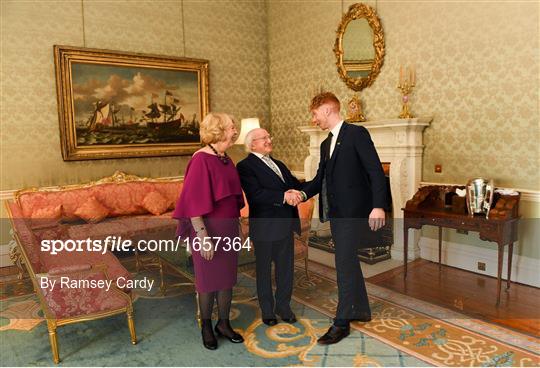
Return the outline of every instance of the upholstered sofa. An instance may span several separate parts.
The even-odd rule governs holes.
[[[35,188],[18,191],[13,199],[5,202],[17,244],[11,256],[22,272],[26,269],[30,277],[47,321],[54,363],[60,361],[55,328],[62,325],[126,313],[132,344],[136,343],[132,304],[129,287],[120,287],[119,280],[125,280],[120,284],[125,285],[132,277],[111,251],[94,251],[83,246],[81,251],[65,250],[52,251],[41,247],[44,242],[55,240],[104,240],[113,236],[135,241],[146,238],[157,238],[165,234],[174,234],[176,223],[171,217],[171,212],[182,187],[182,180],[146,179],[117,172],[112,176],[91,183],[51,188]],[[75,280],[78,284],[95,285],[90,287],[61,287],[62,276],[66,280]],[[95,287],[111,280],[113,288]],[[52,287],[52,281],[57,281]],[[45,284],[44,279],[50,283]]]

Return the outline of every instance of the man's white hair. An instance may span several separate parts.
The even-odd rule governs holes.
[[[255,128],[251,130],[246,134],[244,142],[246,152],[252,153],[252,145],[254,132],[258,129],[261,129],[259,128]]]

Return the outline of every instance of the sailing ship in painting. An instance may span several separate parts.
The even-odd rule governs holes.
[[[78,144],[83,145],[116,144],[133,144],[185,142],[196,142],[200,141],[199,132],[199,122],[195,113],[190,119],[186,119],[181,110],[180,100],[167,90],[164,94],[163,103],[155,102],[159,97],[156,93],[151,94],[150,103],[145,110],[136,111],[134,107],[126,106],[119,107],[113,100],[109,101],[98,100],[93,103],[93,110],[86,121],[79,121],[76,128]]]

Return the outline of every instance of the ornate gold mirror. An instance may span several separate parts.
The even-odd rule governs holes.
[[[350,6],[347,12],[343,17],[339,25],[334,50],[337,61],[336,63],[340,77],[346,83],[348,87],[355,91],[359,91],[371,85],[379,73],[382,66],[385,52],[384,45],[384,36],[382,27],[379,19],[374,9],[367,5],[361,3],[357,3]]]

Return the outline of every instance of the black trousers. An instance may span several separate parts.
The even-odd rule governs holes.
[[[263,319],[275,318],[275,313],[285,318],[289,317],[292,313],[290,305],[293,287],[294,261],[294,241],[292,231],[291,234],[285,238],[278,241],[267,242],[263,241],[254,241],[255,254],[256,258],[256,279],[258,299],[262,314]],[[276,286],[275,301],[272,289],[271,270],[271,265],[274,261],[275,269],[275,280]]]
[[[343,219],[339,218],[330,220],[332,236],[335,246],[335,258],[338,292],[338,303],[334,325],[344,327],[348,326],[351,319],[364,318],[371,315],[367,292],[363,276],[358,259],[357,252],[360,242],[361,233],[360,228],[362,227],[358,219]]]

